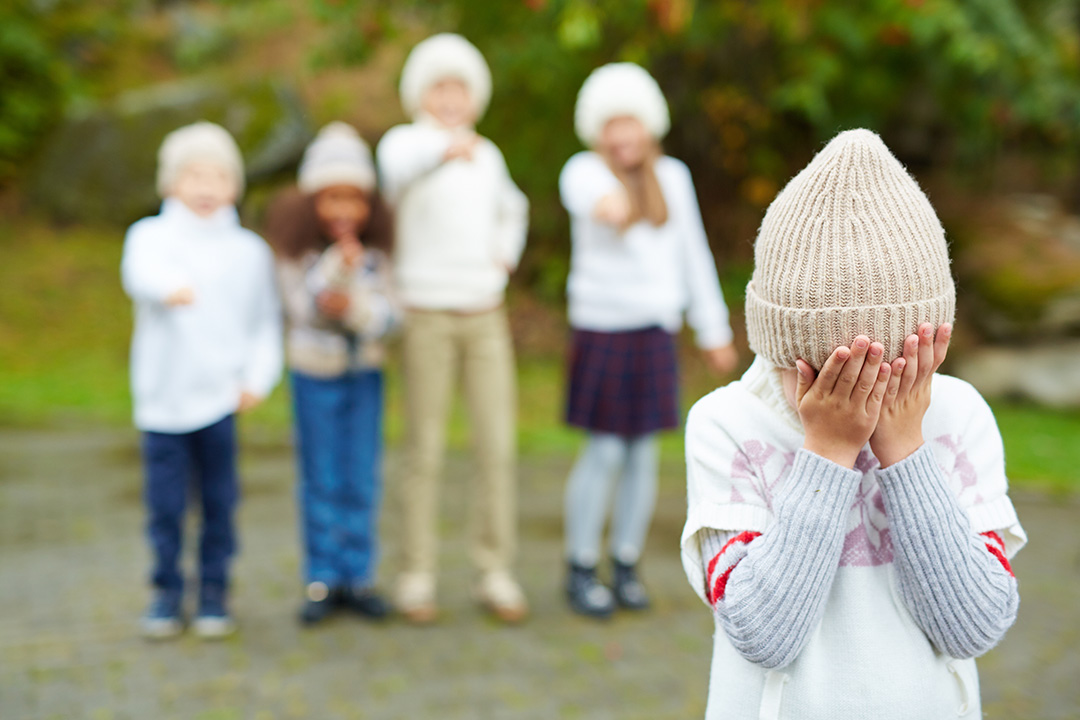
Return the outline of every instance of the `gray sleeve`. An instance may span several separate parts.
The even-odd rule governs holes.
[[[845,520],[862,477],[861,473],[834,463],[805,450],[797,453],[792,471],[774,500],[775,523],[759,537],[745,545],[745,556],[733,567],[721,597],[715,599],[716,614],[733,647],[748,660],[768,668],[784,667],[796,658],[820,619],[835,576],[843,546]]]
[[[1004,562],[988,551],[986,542],[972,531],[968,517],[959,505],[929,447],[925,445],[910,456],[878,473],[893,540],[897,578],[901,597],[918,624],[941,652],[956,658],[977,657],[998,643],[1015,620],[1019,603],[1017,582]]]

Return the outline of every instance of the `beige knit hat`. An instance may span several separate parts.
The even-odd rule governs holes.
[[[904,339],[926,321],[936,326],[954,320],[955,292],[943,229],[927,197],[875,133],[861,129],[839,133],[776,197],[765,214],[755,245],[755,269],[746,293],[746,320],[751,349],[780,368],[792,368],[799,357],[819,369],[837,346],[849,344],[862,333],[885,346],[886,360],[901,355]]]
[[[376,174],[369,146],[353,127],[343,122],[331,122],[320,130],[315,138],[306,148],[298,170],[298,186],[303,193],[312,194],[332,185],[350,185],[369,193],[376,185]]]

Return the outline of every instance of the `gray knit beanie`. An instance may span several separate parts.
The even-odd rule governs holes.
[[[861,129],[840,133],[783,189],[768,208],[755,243],[755,270],[746,292],[746,318],[750,348],[780,368],[792,368],[799,357],[819,369],[837,346],[850,344],[861,333],[884,345],[888,361],[901,355],[904,339],[926,321],[936,326],[954,320],[955,292],[943,229],[926,195],[875,133]]]

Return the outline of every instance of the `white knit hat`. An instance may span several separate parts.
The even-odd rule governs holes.
[[[202,121],[174,130],[165,137],[158,154],[157,189],[160,196],[164,197],[170,193],[179,175],[187,164],[196,161],[207,161],[219,164],[233,174],[236,180],[238,196],[244,190],[244,169],[241,153],[232,136],[222,126],[206,121]]]
[[[661,89],[653,77],[642,67],[633,63],[623,62],[607,64],[596,69],[587,77],[579,92],[575,110],[575,130],[581,141],[588,147],[595,146],[606,123],[615,117],[626,116],[637,118],[651,135],[658,140],[662,139],[670,128],[669,109]]]
[[[483,115],[489,103],[492,87],[490,70],[483,56],[477,48],[460,34],[442,33],[430,37],[416,45],[409,54],[404,66],[400,83],[401,102],[406,113],[411,117],[415,117],[421,109],[424,93],[433,85],[446,78],[456,78],[464,83],[475,105],[477,118]]]
[[[926,195],[875,133],[861,129],[839,133],[778,195],[767,210],[756,240],[754,273],[746,291],[746,321],[751,349],[780,368],[792,368],[799,357],[819,369],[836,347],[849,344],[862,333],[885,346],[886,360],[900,356],[904,340],[924,321],[937,326],[954,320],[955,294],[944,231]]]
[[[376,177],[370,148],[353,127],[343,122],[332,122],[322,128],[305,150],[298,172],[298,185],[301,191],[310,194],[334,185],[351,185],[369,193],[375,187]]]

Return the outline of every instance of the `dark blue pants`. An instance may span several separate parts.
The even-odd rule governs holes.
[[[228,588],[228,563],[235,550],[233,516],[238,497],[235,427],[234,416],[230,415],[216,423],[193,432],[176,434],[151,432],[143,433],[143,455],[146,478],[144,496],[149,516],[147,529],[155,561],[152,578],[153,586],[168,590],[183,590],[183,577],[179,565],[183,544],[183,528],[188,496],[193,490],[202,502],[202,528],[199,551],[201,583],[203,587]]]
[[[300,506],[304,553],[304,572],[307,582],[323,582],[330,586],[369,585],[373,582],[377,557],[377,519],[379,502],[382,431],[383,378],[380,370],[350,372],[334,378],[319,378],[295,372],[291,374],[299,470],[298,501]]]

